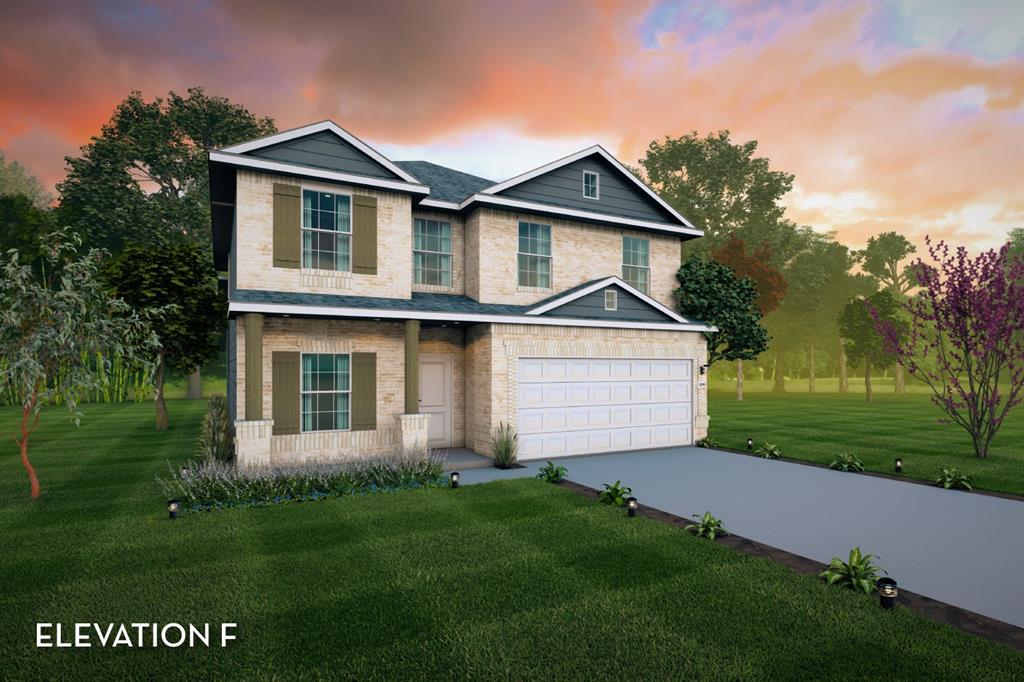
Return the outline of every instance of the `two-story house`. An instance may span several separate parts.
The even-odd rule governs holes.
[[[334,123],[326,121],[211,152],[210,173],[214,251],[217,267],[229,272],[228,396],[235,421],[238,462],[259,465],[297,458],[337,458],[386,453],[417,446],[463,447],[489,455],[493,429],[503,421],[518,430],[521,460],[689,444],[707,434],[704,325],[684,318],[672,309],[681,242],[703,234],[598,145],[500,183],[423,161],[393,162]]]

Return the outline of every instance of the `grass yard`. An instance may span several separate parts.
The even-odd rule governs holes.
[[[711,391],[709,395],[710,433],[726,447],[745,449],[747,436],[754,438],[755,447],[763,441],[779,444],[785,457],[827,464],[840,452],[848,451],[858,456],[869,471],[892,473],[894,457],[903,457],[904,476],[932,480],[941,468],[956,468],[971,475],[974,488],[1024,495],[1024,406],[1018,406],[997,434],[986,460],[975,457],[967,432],[955,425],[938,423],[941,412],[926,395],[876,394],[873,402],[867,403],[863,395],[830,393],[795,394],[747,393],[743,402],[736,401],[734,392]]]
[[[285,506],[195,514],[169,523],[153,477],[190,453],[203,403],[171,402],[171,431],[153,432],[151,405],[91,406],[77,431],[58,410],[47,414],[33,449],[44,497],[32,503],[12,444],[0,460],[0,654],[5,679],[214,678],[257,679],[641,679],[1019,679],[1024,672],[1024,654],[923,619],[904,609],[883,613],[874,599],[827,587],[764,559],[750,557],[692,537],[678,529],[601,506],[560,487],[528,480],[337,499]],[[35,622],[239,623],[239,640],[225,649],[35,649]],[[13,429],[16,412],[0,410],[0,432]]]

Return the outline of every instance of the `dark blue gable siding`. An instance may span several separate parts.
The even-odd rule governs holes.
[[[304,166],[382,179],[401,179],[397,175],[380,164],[346,141],[328,131],[317,133],[249,152],[251,156]]]
[[[542,316],[648,322],[678,322],[652,306],[615,285],[611,285],[585,295],[542,314]],[[615,289],[618,293],[617,309],[610,311],[604,308],[604,292],[608,289]]]
[[[500,192],[501,196],[579,210],[583,210],[642,220],[677,223],[677,219],[628,179],[621,176],[620,172],[599,156],[593,155],[561,167]],[[590,199],[583,196],[583,171],[597,172],[600,176],[599,199]]]

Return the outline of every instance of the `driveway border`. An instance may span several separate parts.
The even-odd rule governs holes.
[[[897,603],[933,621],[951,626],[973,635],[1024,651],[1024,629],[971,611],[900,588]],[[768,558],[800,574],[817,576],[827,565],[753,540],[729,533],[715,540],[715,542],[748,555]],[[675,515],[640,503],[638,510],[639,515],[683,529],[696,520]],[[567,479],[558,484],[576,493],[596,500],[600,491]],[[892,478],[902,481],[906,479],[878,474],[879,477]],[[795,462],[826,468],[827,466],[804,462]],[[726,450],[738,454],[748,453]]]

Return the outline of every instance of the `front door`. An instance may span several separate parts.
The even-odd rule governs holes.
[[[452,446],[452,357],[448,355],[429,355],[425,354],[420,356],[420,413],[432,415],[429,422],[428,447],[435,448],[446,448]]]

